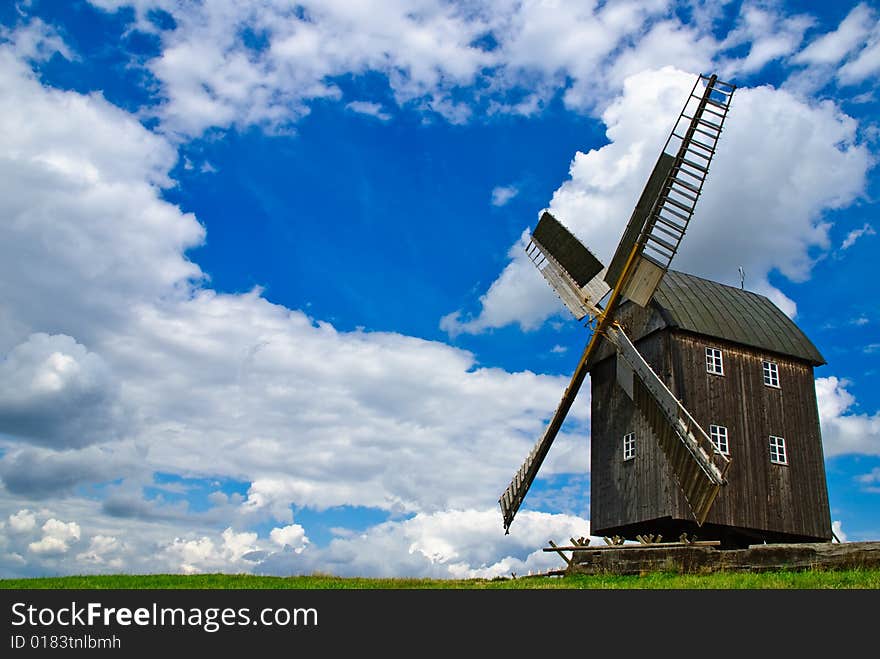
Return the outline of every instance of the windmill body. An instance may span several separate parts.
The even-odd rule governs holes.
[[[591,534],[635,539],[637,535],[659,534],[672,541],[683,533],[720,541],[724,547],[740,547],[759,542],[815,542],[831,540],[830,515],[813,372],[825,360],[801,330],[765,296],[670,270],[647,307],[627,302],[619,307],[615,317],[646,361],[730,460],[726,480],[701,528],[696,522],[652,430],[618,380],[619,365],[612,345],[606,344],[596,352],[588,367],[591,377],[591,482],[590,510]]]

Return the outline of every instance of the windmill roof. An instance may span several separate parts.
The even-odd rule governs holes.
[[[765,296],[670,269],[664,278],[654,296],[652,304],[660,313],[666,326],[704,335],[805,360],[816,366],[826,363],[822,355],[797,325]]]

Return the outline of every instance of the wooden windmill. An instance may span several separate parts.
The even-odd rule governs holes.
[[[726,480],[731,463],[726,437],[712,424],[709,435],[674,393],[672,371],[683,371],[670,363],[672,350],[654,350],[648,359],[633,343],[658,330],[691,338],[703,329],[672,322],[668,288],[692,291],[694,278],[678,273],[666,276],[699,199],[736,86],[702,74],[697,80],[634,209],[614,255],[607,268],[547,211],[542,214],[526,250],[545,278],[578,321],[587,317],[594,330],[551,421],[499,500],[507,533],[588,372],[593,371],[592,489],[591,502],[592,533],[619,532],[625,537],[657,530],[670,534],[694,529],[704,524]],[[761,511],[745,506],[749,519],[740,519],[735,512],[716,522],[716,532],[730,539],[769,537],[831,539],[817,418],[806,400],[806,427],[814,445],[818,440],[819,466],[812,462],[805,481],[825,492],[813,514],[802,514],[807,523],[769,523]],[[764,297],[753,306],[766,316],[751,322],[769,322],[776,330],[779,345],[747,337],[741,343],[752,348],[768,350],[773,358],[791,358],[800,377],[824,361],[802,333]],[[620,466],[609,467],[609,454],[620,458],[615,462],[641,465],[629,473],[630,487],[622,487]],[[714,346],[737,344],[736,338],[710,332]],[[599,436],[620,431],[622,422],[633,429],[619,438]],[[724,359],[718,347],[707,348],[706,359]],[[792,505],[802,492],[789,486],[787,501]],[[739,309],[749,306],[742,299],[731,302]],[[628,337],[632,325],[638,326],[638,336]],[[654,299],[658,289],[667,306]],[[775,456],[784,455],[784,447],[777,446]],[[778,380],[778,362],[762,362],[772,364]],[[636,440],[642,448],[636,461]],[[774,489],[765,481],[762,492]],[[815,389],[811,408],[815,412]],[[668,349],[672,339],[663,340]]]

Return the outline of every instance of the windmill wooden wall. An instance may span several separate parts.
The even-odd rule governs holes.
[[[670,540],[685,532],[739,546],[762,541],[785,542],[826,541],[831,539],[830,515],[812,362],[668,326],[662,310],[629,305],[620,316],[633,337],[640,352],[705,430],[713,423],[727,427],[731,461],[727,486],[723,487],[704,526],[697,527],[660,449],[616,379],[616,361],[609,349],[601,352],[591,368],[591,533],[599,535],[619,535],[633,539],[636,534],[661,533]],[[772,464],[769,458],[769,435],[785,437],[788,465]],[[724,376],[707,373],[705,347],[721,348],[724,359]],[[780,388],[764,385],[762,361],[771,360],[778,365]],[[622,438],[628,432],[636,433],[636,457],[623,460]]]

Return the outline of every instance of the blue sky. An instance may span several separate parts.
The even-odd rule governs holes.
[[[879,539],[880,474],[880,309],[872,275],[878,247],[878,75],[880,71],[880,11],[875,3],[691,2],[259,2],[124,0],[61,3],[32,0],[0,6],[0,354],[0,575],[214,571],[459,577],[502,575],[558,567],[541,549],[548,540],[589,534],[589,389],[585,386],[509,536],[504,536],[496,501],[554,410],[588,336],[566,313],[522,252],[522,236],[548,207],[606,262],[696,74],[714,72],[738,86],[728,124],[695,218],[673,267],[734,285],[743,265],[748,289],[767,295],[795,319],[829,361],[815,372],[836,534],[850,540]]]

